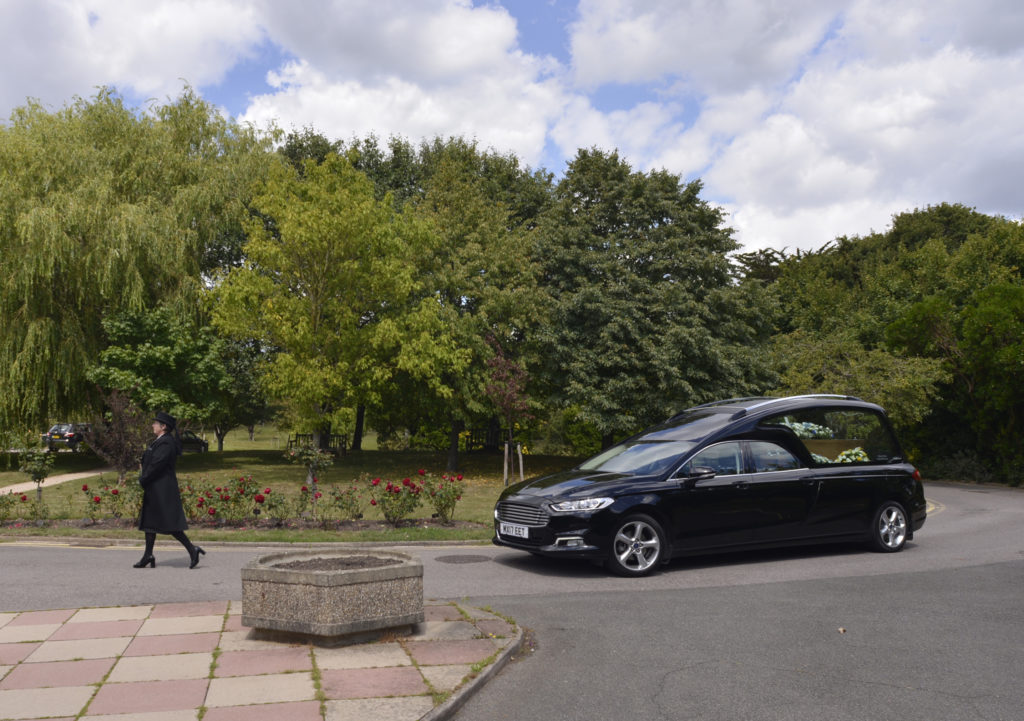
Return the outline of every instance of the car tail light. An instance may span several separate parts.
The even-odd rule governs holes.
[[[912,477],[915,481],[921,481],[922,477],[918,469],[915,468],[913,472]]]

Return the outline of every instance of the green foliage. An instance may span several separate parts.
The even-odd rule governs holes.
[[[19,470],[29,476],[33,482],[39,485],[50,475],[55,461],[55,454],[49,452],[44,448],[32,448],[23,452]]]
[[[747,393],[771,379],[756,350],[771,328],[764,321],[772,302],[756,284],[732,285],[731,270],[726,254],[737,247],[723,223],[722,213],[699,198],[700,182],[685,184],[666,171],[636,172],[615,153],[580,150],[555,191],[555,201],[540,223],[537,252],[546,300],[545,325],[539,330],[543,371],[550,396],[559,407],[578,407],[581,419],[595,426],[606,441],[667,417],[690,404]]]
[[[1019,440],[1024,420],[1024,385],[1020,382],[1024,361],[1024,278],[1024,228],[1022,224],[979,214],[962,206],[946,204],[896,216],[890,231],[861,238],[841,238],[818,251],[784,258],[778,262],[778,280],[771,288],[782,306],[787,323],[772,345],[780,376],[779,392],[837,392],[861,396],[885,406],[915,455],[933,462],[940,458],[977,458],[1004,481],[1019,482],[1023,454]],[[769,278],[771,271],[756,271]]]
[[[105,388],[123,391],[130,396],[135,405],[150,412],[165,410],[183,422],[205,423],[222,413],[222,401],[228,400],[222,390],[229,386],[230,380],[222,360],[222,344],[210,327],[198,326],[190,319],[182,317],[169,307],[164,306],[149,310],[111,314],[103,318],[102,325],[108,340],[108,346],[100,353],[99,363],[88,372],[90,380]]]
[[[303,178],[287,165],[276,165],[253,205],[268,222],[256,219],[249,223],[245,265],[231,270],[215,291],[214,316],[216,325],[232,338],[253,339],[276,352],[261,365],[261,383],[272,397],[287,400],[294,415],[312,424],[355,400],[358,389],[387,382],[392,370],[380,361],[380,348],[398,345],[399,337],[392,309],[402,307],[415,287],[410,254],[423,243],[422,233],[373,197],[373,185],[344,159],[332,155],[319,165],[307,162]]]
[[[236,241],[252,181],[260,176],[265,139],[228,121],[187,87],[176,101],[143,113],[128,108],[107,88],[88,100],[79,99],[55,113],[34,102],[13,111],[10,123],[0,128],[0,318],[0,425],[44,426],[50,418],[83,413],[91,403],[85,374],[105,344],[101,321],[107,313],[134,312],[163,303],[194,304],[202,273],[218,264]]]
[[[434,479],[432,475],[422,470],[419,471],[421,483],[438,520],[446,524],[450,523],[453,517],[456,504],[460,501],[465,490],[462,474],[452,475],[442,475],[439,480]]]
[[[387,522],[396,527],[400,525],[404,519],[419,507],[422,501],[423,485],[407,477],[400,482],[391,482],[377,477],[372,480],[370,486],[370,505],[378,510]]]

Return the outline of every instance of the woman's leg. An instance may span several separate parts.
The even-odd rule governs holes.
[[[153,553],[156,535],[155,533],[145,532],[145,549],[143,557],[133,566],[136,568],[143,568],[147,566],[155,567],[155,559]]]
[[[205,555],[205,551],[201,548],[192,544],[186,535],[183,531],[172,532],[172,536],[180,542],[185,547],[189,554],[190,558],[190,569],[195,567],[199,564],[199,555]]]

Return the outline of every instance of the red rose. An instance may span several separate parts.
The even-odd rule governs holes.
[[[222,490],[222,488],[220,487],[216,487],[215,490],[215,492],[220,493]]]
[[[22,502],[26,502],[27,500],[27,495],[21,495],[20,500]]]
[[[83,492],[87,492],[89,489],[87,484],[83,484],[82,489]]]
[[[264,503],[265,499],[265,496],[261,494],[256,494],[254,498],[254,499],[256,503],[260,504]]]
[[[264,494],[268,494],[268,496],[271,492],[271,490],[269,487],[264,490]]]
[[[376,506],[377,504],[377,503],[376,499],[371,499],[370,503],[372,506]],[[24,500],[24,497],[23,498]]]
[[[409,478],[407,477],[403,479],[403,485],[404,485],[408,486],[410,483],[411,482]]]
[[[308,487],[304,485],[301,488],[301,492],[308,492]]]
[[[202,507],[204,504],[204,500],[201,496],[197,501],[196,503],[197,507]]]
[[[458,474],[456,478],[459,481],[463,480],[463,478],[462,474]]]
[[[379,478],[374,478],[371,482],[372,487],[373,486],[378,486],[381,481],[382,480],[378,477]]]
[[[318,483],[318,478],[314,476],[312,479],[313,484],[314,483]]]
[[[119,490],[117,489],[113,489],[109,492],[111,492],[111,494],[115,496],[119,494]]]
[[[314,494],[314,498],[317,499],[321,498],[322,497],[322,493],[318,491]]]
[[[212,507],[208,509],[208,514],[212,516],[216,514],[216,510],[214,507]]]
[[[418,472],[418,474],[422,476],[426,474],[426,471],[423,469],[419,469]]]
[[[93,499],[94,503],[98,503],[97,504],[101,502],[101,497],[99,496],[94,496]]]

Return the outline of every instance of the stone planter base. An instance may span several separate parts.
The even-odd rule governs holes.
[[[269,554],[251,561],[242,568],[242,625],[258,629],[263,635],[300,637],[312,640],[319,645],[337,645],[364,641],[369,637],[386,632],[398,633],[409,632],[413,625],[424,621],[422,574],[422,563],[402,552],[374,551],[306,551]],[[365,563],[374,567],[359,567]]]

